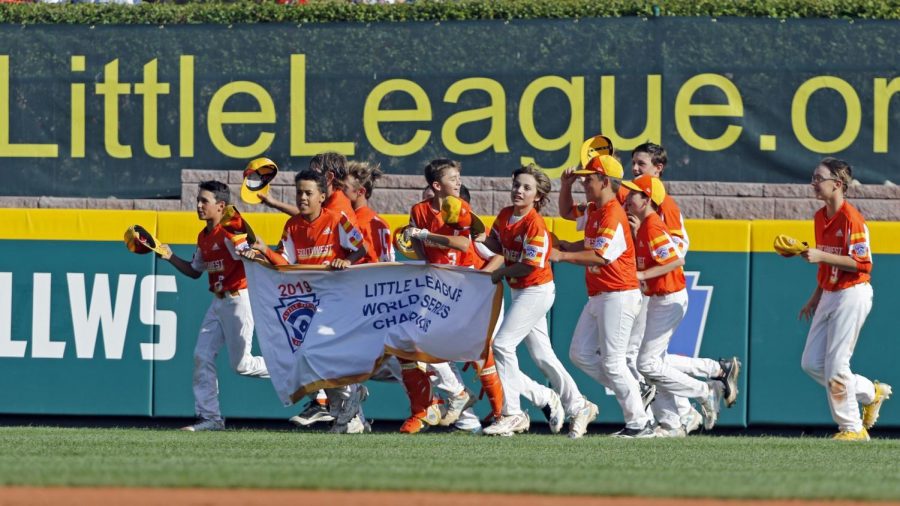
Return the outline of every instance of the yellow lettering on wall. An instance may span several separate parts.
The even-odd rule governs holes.
[[[180,59],[179,106],[179,153],[180,157],[192,157],[194,154],[194,56],[190,55],[182,55]]]
[[[9,94],[10,88],[9,55],[0,55],[0,157],[56,158],[58,154],[58,144],[10,144],[10,114],[11,106]]]
[[[72,158],[83,158],[85,155],[85,106],[86,86],[82,83],[71,83],[70,126],[70,154]],[[73,55],[71,58],[71,70],[74,72],[83,72],[86,67],[86,60],[84,55]]]
[[[354,142],[306,142],[306,59],[304,54],[292,54],[290,60],[290,67],[291,82],[290,89],[290,120],[291,124],[290,139],[290,156],[311,156],[322,152],[333,151],[351,157],[354,153]]]
[[[172,154],[169,146],[160,144],[158,140],[158,95],[164,95],[169,93],[169,83],[158,83],[158,60],[154,59],[144,65],[144,82],[135,84],[135,94],[143,95],[143,133],[144,147],[147,154],[154,158],[169,158]]]
[[[554,168],[543,168],[550,178],[558,178],[567,167],[577,164],[580,158],[580,147],[584,139],[584,77],[573,77],[570,81],[558,76],[544,76],[532,81],[523,92],[519,107],[519,121],[521,130],[526,141],[534,148],[541,151],[556,151],[568,147],[569,155],[563,164]],[[558,89],[564,93],[569,102],[570,121],[566,130],[557,138],[549,139],[542,136],[537,130],[534,115],[534,109],[536,101],[540,93],[549,89]],[[522,156],[519,161],[524,165],[537,163],[533,157]]]
[[[386,122],[415,122],[430,121],[432,117],[432,111],[430,101],[424,90],[415,82],[403,79],[392,79],[378,84],[369,94],[366,100],[364,108],[364,129],[368,140],[374,149],[388,156],[406,156],[415,153],[424,147],[431,135],[431,131],[418,129],[409,141],[401,144],[393,144],[382,135],[379,124]],[[380,109],[381,103],[386,96],[394,92],[405,92],[413,98],[415,105],[415,109],[402,109],[384,110]]]
[[[643,130],[634,137],[627,138],[619,135],[615,122],[616,112],[615,91],[615,76],[601,76],[601,133],[609,138],[617,149],[630,150],[641,144],[649,141],[657,143],[661,142],[661,116],[662,112],[661,99],[662,93],[661,89],[662,79],[660,75],[647,75],[646,121]],[[626,108],[630,111],[637,108]]]
[[[861,105],[857,93],[849,83],[842,79],[831,76],[819,76],[810,79],[803,83],[796,91],[792,102],[791,119],[795,135],[803,146],[811,151],[819,153],[834,153],[849,147],[854,141],[861,127]],[[809,100],[814,93],[822,89],[831,89],[838,92],[843,99],[846,109],[846,116],[844,128],[838,137],[830,141],[822,141],[814,137],[809,130],[807,120],[807,109]]]
[[[874,117],[873,140],[873,151],[876,153],[888,153],[888,120],[892,96],[900,91],[900,78],[894,78],[888,83],[886,78],[876,78],[874,81]]]
[[[451,153],[462,155],[472,155],[493,148],[494,152],[503,153],[509,152],[506,136],[506,103],[505,92],[501,84],[495,80],[486,78],[468,78],[453,83],[447,90],[444,97],[444,101],[450,103],[457,103],[461,95],[466,91],[479,90],[486,92],[490,98],[490,105],[486,107],[459,112],[452,115],[444,122],[442,129],[442,142]],[[490,119],[490,129],[487,136],[481,140],[473,143],[465,143],[458,138],[458,129],[466,124]]]
[[[99,95],[104,95],[104,143],[107,153],[114,158],[131,158],[132,154],[131,147],[120,143],[118,135],[119,129],[119,95],[131,93],[131,85],[127,83],[119,83],[118,76],[118,58],[104,66],[104,81],[95,85],[95,92]]]
[[[724,76],[716,74],[701,74],[693,77],[684,83],[677,94],[675,106],[675,121],[677,130],[685,142],[696,149],[704,151],[718,151],[726,149],[736,142],[743,128],[736,125],[728,125],[722,135],[716,138],[710,139],[702,137],[694,130],[691,121],[691,117],[743,117],[743,104],[741,95],[734,83]],[[693,104],[692,99],[697,90],[705,86],[711,86],[719,88],[726,96],[726,104]]]
[[[237,81],[223,85],[213,96],[208,107],[208,129],[211,142],[222,154],[234,158],[249,158],[254,157],[266,151],[271,145],[275,136],[274,132],[261,132],[253,143],[247,146],[237,146],[228,140],[222,127],[226,124],[274,124],[276,120],[274,103],[270,95],[263,87],[256,83],[247,81]],[[239,93],[245,93],[250,95],[256,100],[260,107],[259,111],[245,112],[225,112],[224,107],[229,97]]]

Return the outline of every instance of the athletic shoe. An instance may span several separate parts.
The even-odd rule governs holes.
[[[549,403],[541,409],[548,423],[551,433],[555,434],[559,433],[565,421],[566,416],[559,396],[556,392],[551,390],[551,397]]]
[[[455,423],[463,412],[464,411],[474,405],[477,400],[473,394],[468,389],[464,389],[462,393],[451,397],[445,401],[447,408],[446,413],[440,421],[439,425],[444,426],[449,426]]]
[[[660,425],[654,429],[654,438],[683,438],[687,436],[687,434],[683,425],[673,429],[666,428]]]
[[[832,438],[833,440],[844,441],[869,441],[870,438],[866,429],[863,428],[859,431],[842,431],[835,434]]]
[[[367,399],[368,391],[364,385],[352,385],[349,398],[342,400],[340,408],[337,412],[335,418],[335,425],[343,425],[348,424],[356,417],[360,414],[360,405]]]
[[[332,427],[329,432],[334,433],[358,434],[371,432],[371,426],[368,421],[363,420],[357,413],[345,424],[335,423]]]
[[[443,407],[443,402],[436,400],[426,409],[424,417],[412,416],[406,420],[400,429],[401,433],[415,434],[439,423],[442,416],[441,408]]]
[[[290,418],[289,421],[296,426],[301,427],[307,427],[320,422],[330,422],[334,421],[334,417],[330,413],[327,406],[320,404],[313,398],[300,413]]]
[[[220,431],[225,429],[225,425],[224,420],[199,419],[195,424],[183,427],[179,430],[192,432],[205,431]]]
[[[887,384],[876,381],[874,382],[875,392],[875,397],[872,403],[863,406],[862,415],[863,426],[867,429],[869,429],[873,427],[878,419],[880,410],[882,405],[885,400],[889,399],[892,393],[892,387]]]
[[[718,378],[724,385],[723,393],[723,397],[726,407],[731,408],[735,403],[738,393],[738,379],[741,363],[736,356],[729,359],[720,359],[719,364],[723,371],[722,377]]]
[[[689,413],[684,417],[682,419],[684,426],[686,434],[689,434],[698,430],[701,426],[703,422],[703,418],[701,414],[692,406],[691,407]]]
[[[632,438],[652,438],[657,436],[651,422],[648,421],[643,428],[630,428],[626,427],[613,434],[612,437],[629,439]]]
[[[709,387],[709,393],[707,397],[701,400],[700,405],[703,416],[703,426],[706,431],[713,429],[717,421],[720,408],[723,387],[722,382],[716,381],[710,381],[706,383]]]
[[[644,410],[646,411],[655,398],[657,390],[656,386],[652,384],[642,382],[639,383],[641,396],[643,404]]]
[[[483,435],[483,429],[482,424],[478,423],[474,425],[465,423],[461,425],[460,425],[459,421],[450,427],[450,434],[477,435]]]
[[[502,416],[499,421],[483,429],[484,435],[492,435],[509,436],[518,433],[524,432],[528,430],[530,426],[530,421],[528,415],[524,412],[520,414]]]
[[[599,411],[598,406],[589,401],[585,397],[584,402],[584,406],[577,414],[573,416],[570,422],[568,437],[571,439],[578,439],[584,436],[587,430],[588,424],[598,417]]]

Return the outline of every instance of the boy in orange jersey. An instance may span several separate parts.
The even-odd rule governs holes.
[[[369,207],[368,202],[376,182],[383,174],[380,165],[361,162],[349,162],[347,166],[347,174],[342,183],[343,191],[348,198],[356,217],[359,229],[366,241],[368,252],[365,258],[367,263],[384,262],[394,262],[394,254],[390,226],[373,210]]]
[[[501,266],[492,271],[492,281],[499,283],[505,278],[511,289],[511,306],[494,338],[493,344],[504,391],[504,402],[500,418],[484,429],[484,433],[490,435],[507,435],[528,430],[530,423],[528,415],[521,409],[520,396],[526,397],[536,406],[545,410],[552,433],[559,433],[568,414],[571,418],[569,437],[575,439],[583,436],[589,424],[597,414],[597,407],[583,397],[570,374],[565,370],[552,348],[548,332],[546,316],[555,298],[555,286],[549,261],[550,237],[540,210],[547,202],[552,183],[541,169],[532,164],[513,171],[511,198],[512,205],[501,210],[484,244],[499,254]],[[553,389],[537,383],[519,369],[516,349],[524,340],[534,361],[553,385]]]
[[[326,182],[324,208],[345,215],[353,226],[359,229],[356,214],[350,201],[342,190],[347,174],[347,158],[340,154],[335,152],[328,152],[315,155],[309,162],[309,169],[324,175]],[[309,401],[305,408],[298,414],[290,418],[290,422],[299,427],[308,427],[317,423],[334,421],[327,408],[325,392],[320,390]],[[260,199],[265,205],[279,210],[291,216],[299,215],[299,210],[296,206],[282,202],[269,195],[260,194]],[[375,249],[364,235],[364,243],[370,255]],[[365,262],[367,258],[363,257],[357,262]]]
[[[237,230],[223,222],[230,199],[229,186],[217,181],[207,181],[199,184],[197,203],[197,217],[207,223],[198,235],[197,246],[190,263],[174,254],[168,245],[162,245],[165,252],[160,257],[170,262],[179,272],[196,279],[208,271],[209,289],[215,296],[202,322],[194,352],[193,391],[198,422],[182,429],[189,431],[223,430],[225,424],[220,412],[215,359],[222,346],[226,346],[231,367],[239,374],[252,377],[269,378],[264,358],[251,355],[254,326],[243,265],[235,249],[234,236],[246,233],[246,229]]]
[[[434,159],[426,166],[424,172],[426,181],[435,195],[432,199],[423,201],[413,206],[410,212],[410,221],[406,233],[411,238],[419,256],[429,263],[470,267],[474,267],[477,255],[470,238],[470,229],[472,212],[468,203],[459,199],[461,186],[460,163],[447,159]],[[450,363],[431,364],[438,380],[436,387],[450,393],[447,402],[447,411],[440,425],[452,425],[461,430],[481,433],[481,424],[471,408],[475,401],[474,395],[465,388],[458,371]],[[480,372],[479,377],[492,405],[492,413],[499,414],[502,403],[502,388],[492,363],[493,356],[489,356]],[[446,223],[442,215],[442,210],[448,197],[452,197],[459,206],[452,212],[454,223]]]
[[[724,387],[723,398],[727,407],[733,407],[738,394],[738,379],[741,363],[737,357],[717,360],[679,355],[670,355],[668,359],[670,364],[685,374],[704,379],[716,379],[722,382]],[[667,153],[663,146],[649,142],[637,146],[632,152],[632,170],[634,177],[646,174],[660,179],[667,164]],[[658,207],[657,213],[667,228],[682,257],[686,256],[689,248],[689,238],[679,206],[671,195],[667,194]],[[634,326],[628,354],[629,366],[634,374],[642,381],[637,370],[637,357],[646,324],[646,305],[648,301],[645,297],[641,313]],[[687,398],[676,395],[676,400],[682,420],[688,433],[698,429],[704,419],[691,405]],[[629,190],[620,188],[617,197],[624,206]],[[643,387],[653,385],[642,382],[642,394],[648,393]],[[643,395],[646,403],[653,399],[651,395]],[[637,230],[637,222],[632,222],[633,231]],[[630,216],[630,220],[636,220]]]
[[[705,383],[691,377],[672,366],[667,351],[671,337],[686,314],[688,299],[683,270],[684,258],[659,215],[659,207],[666,197],[664,186],[658,178],[646,174],[638,177],[632,182],[623,182],[622,186],[631,191],[626,201],[626,211],[637,221],[638,227],[634,234],[638,278],[645,300],[646,322],[637,359],[637,367],[640,374],[657,387],[657,395],[653,407],[659,424],[655,430],[656,437],[682,437],[687,436],[676,403],[676,396],[697,399],[702,408],[705,428],[711,430],[717,421],[722,384],[717,381]]]
[[[583,184],[589,201],[584,229],[584,241],[577,243],[562,241],[551,252],[550,260],[556,262],[569,262],[586,267],[586,281],[589,298],[575,328],[569,353],[572,361],[590,376],[613,391],[624,415],[626,426],[615,435],[622,437],[653,437],[652,421],[642,403],[638,381],[626,366],[626,354],[632,327],[641,307],[641,295],[637,278],[632,234],[625,211],[615,197],[624,171],[618,160],[608,154],[592,158],[582,169],[568,169],[563,173],[559,201],[560,214],[570,219],[576,217],[572,197],[572,185],[579,176],[584,176]]]
[[[872,305],[873,291],[870,283],[872,266],[869,232],[863,215],[844,198],[853,178],[851,166],[845,161],[830,157],[822,160],[812,174],[812,186],[817,198],[826,204],[815,213],[814,220],[816,246],[800,254],[810,264],[818,264],[817,287],[799,314],[801,318],[812,319],[801,361],[803,370],[826,389],[828,402],[834,420],[840,429],[833,439],[847,441],[869,441],[868,431],[877,421],[882,404],[893,393],[890,385],[872,381],[850,370],[850,361],[862,327]],[[859,411],[859,404],[863,404],[862,417]]]
[[[251,250],[244,253],[247,258],[252,259],[262,256],[275,265],[297,264],[308,265],[326,265],[329,269],[343,270],[367,254],[361,233],[350,222],[348,216],[324,208],[326,181],[324,174],[308,169],[296,174],[297,200],[299,214],[289,219],[285,226],[281,241],[276,251],[271,250],[264,244],[258,241]],[[360,404],[365,396],[365,389],[357,385],[326,389],[334,422],[332,433],[359,433],[369,430],[365,421],[360,414]]]

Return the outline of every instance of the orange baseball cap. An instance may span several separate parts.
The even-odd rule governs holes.
[[[624,175],[624,170],[622,165],[615,157],[608,155],[601,155],[591,158],[582,168],[575,171],[574,174],[581,175],[585,175],[598,174],[617,179],[622,179]]]
[[[648,174],[644,174],[636,178],[632,181],[623,181],[621,185],[633,191],[646,194],[658,207],[666,197],[666,191],[664,186],[658,177],[655,177]]]

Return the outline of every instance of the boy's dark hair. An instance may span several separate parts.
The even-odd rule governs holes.
[[[658,144],[647,142],[636,147],[632,152],[632,154],[641,152],[646,153],[650,156],[652,164],[656,165],[661,164],[665,168],[668,160],[665,148]]]
[[[354,177],[365,190],[367,199],[371,197],[375,183],[383,174],[379,163],[373,163],[352,161],[347,163],[347,170],[348,174]]]
[[[295,186],[297,185],[302,181],[314,181],[317,185],[321,193],[326,194],[327,183],[325,173],[314,170],[314,169],[309,168],[298,172],[295,176]]]
[[[333,175],[332,184],[335,188],[343,188],[343,181],[347,175],[347,158],[343,155],[336,152],[326,152],[315,155],[309,162],[309,169],[325,174],[330,172]]]
[[[199,183],[199,190],[204,191],[209,191],[214,195],[216,202],[223,202],[227,205],[231,203],[231,197],[229,187],[224,183],[214,180],[210,180]]]
[[[440,180],[444,172],[450,169],[454,168],[461,172],[461,165],[458,161],[442,158],[432,160],[432,161],[427,164],[424,170],[424,175],[429,186]]]
[[[845,196],[847,195],[853,181],[852,168],[850,164],[844,160],[833,157],[826,157],[820,161],[820,164],[826,167],[830,171],[831,175],[842,182],[842,189]]]

